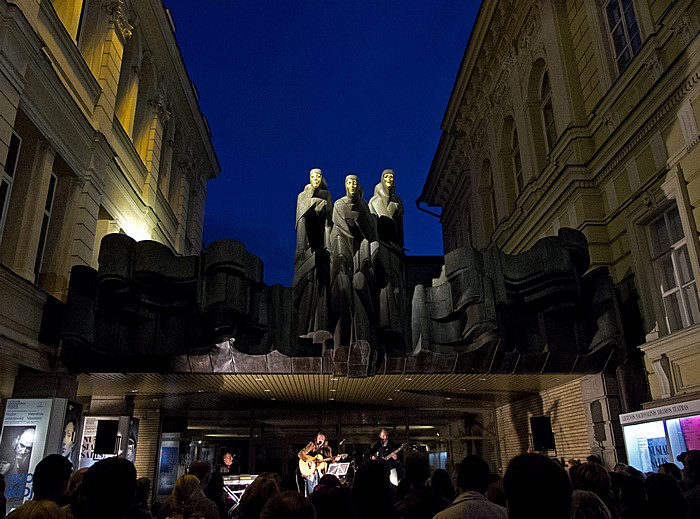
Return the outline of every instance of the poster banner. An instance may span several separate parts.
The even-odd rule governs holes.
[[[135,463],[136,456],[136,452],[138,440],[138,432],[139,420],[135,418],[131,418],[129,422],[128,434],[127,447],[125,455],[126,459],[127,459],[133,463]]]
[[[0,474],[4,475],[6,488],[7,506],[8,512],[32,497],[32,474],[37,463],[43,458],[52,407],[52,399],[11,399],[7,402],[0,439]]]
[[[82,405],[71,401],[67,402],[66,410],[61,431],[61,438],[59,446],[59,454],[67,458],[72,462],[75,468],[77,464],[79,432],[79,428],[81,423],[82,409]]]

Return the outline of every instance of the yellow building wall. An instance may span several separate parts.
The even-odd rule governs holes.
[[[501,467],[504,471],[510,459],[517,455],[527,451],[531,443],[530,418],[534,416],[550,416],[557,450],[556,457],[571,458],[584,458],[590,454],[590,449],[580,380],[576,380],[545,391],[538,395],[496,408],[496,415]]]

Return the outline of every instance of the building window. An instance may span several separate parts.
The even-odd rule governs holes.
[[[0,180],[0,241],[2,240],[2,236],[6,221],[12,188],[21,145],[21,140],[19,136],[14,133],[12,133],[2,176]]]
[[[614,49],[617,66],[620,73],[628,66],[632,59],[637,53],[641,47],[641,36],[632,0],[609,0],[605,7],[608,24],[609,33],[611,37]]]
[[[49,227],[54,200],[54,196],[56,189],[57,177],[53,172],[50,178],[49,187],[42,218],[42,224],[39,239],[39,244],[35,263],[34,272],[36,277],[36,281],[38,282],[44,256]]]
[[[655,275],[662,298],[666,322],[669,332],[673,332],[700,322],[700,306],[696,283],[689,256],[687,243],[683,232],[678,208],[674,206],[648,225],[649,238]]]
[[[542,78],[540,93],[542,117],[547,149],[548,153],[553,147],[557,138],[554,114],[551,95],[551,87],[548,72],[545,71]]]
[[[514,126],[513,130],[512,141],[512,159],[513,171],[518,195],[522,192],[524,185],[522,166],[517,130]]]

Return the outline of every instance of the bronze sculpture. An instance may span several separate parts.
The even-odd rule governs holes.
[[[374,264],[379,302],[378,327],[380,340],[387,351],[392,350],[402,354],[407,352],[406,348],[409,343],[406,322],[407,309],[403,222],[404,211],[401,198],[395,193],[395,177],[393,169],[385,169],[382,173],[380,182],[375,186],[374,194],[369,203],[370,210],[377,220],[377,226],[379,245]]]
[[[333,228],[331,234],[332,283],[331,287],[335,326],[334,341],[336,346],[351,346],[358,341],[366,341],[370,347],[374,345],[374,327],[376,303],[372,267],[372,259],[376,249],[376,224],[362,195],[362,190],[356,175],[350,174],[345,179],[346,196],[335,202],[333,213]]]
[[[293,299],[297,323],[297,337],[300,342],[322,343],[329,335],[329,300],[328,296],[330,284],[330,244],[332,200],[321,170],[316,168],[310,171],[309,182],[298,196],[296,211],[296,227],[297,239],[293,285]]]

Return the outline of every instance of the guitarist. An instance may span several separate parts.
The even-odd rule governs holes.
[[[305,494],[307,496],[312,493],[319,480],[325,472],[326,463],[319,463],[317,467],[314,460],[321,459],[331,459],[333,456],[331,447],[329,445],[324,433],[318,432],[314,440],[309,442],[303,449],[299,451],[298,456],[301,462],[307,462],[311,468],[316,468],[310,476],[306,477]]]
[[[397,486],[400,478],[399,472],[402,467],[399,456],[402,447],[389,439],[389,434],[386,428],[382,428],[379,432],[379,440],[371,447],[372,459],[377,459],[383,462],[389,470],[391,482]]]

